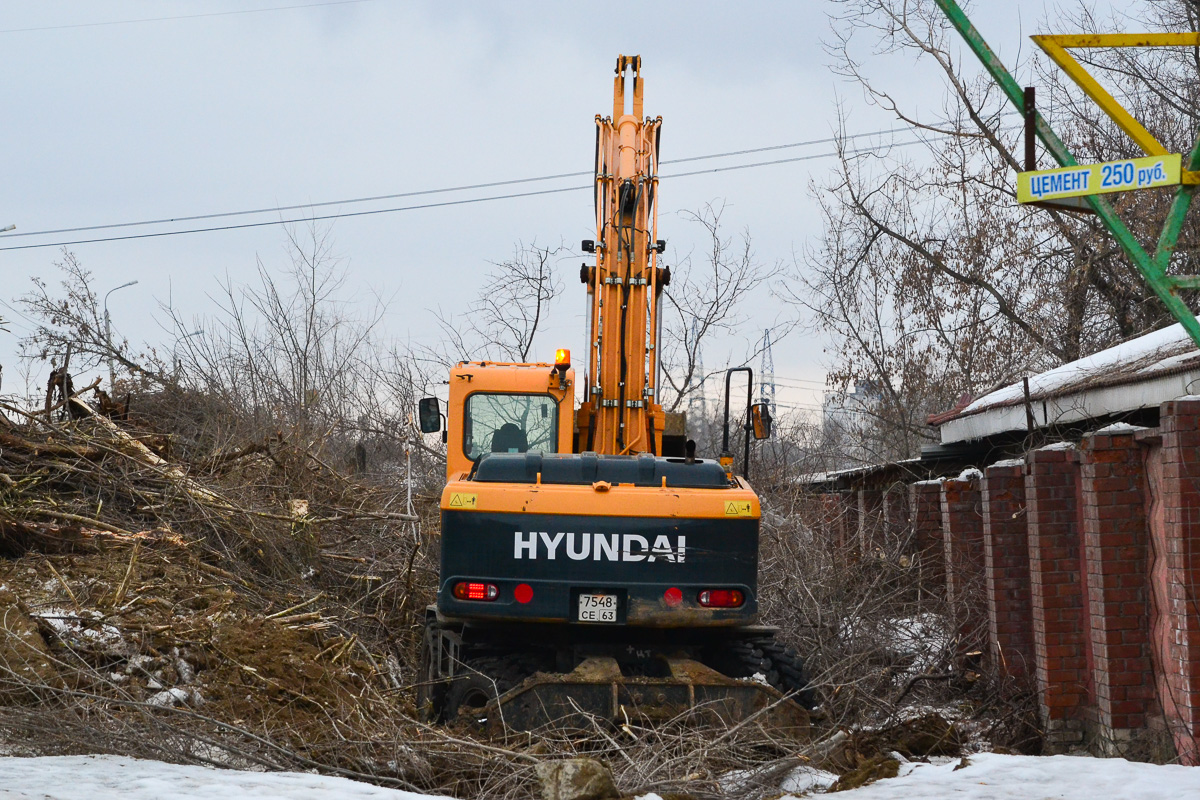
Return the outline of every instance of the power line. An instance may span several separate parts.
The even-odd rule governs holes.
[[[591,188],[579,186],[522,193],[457,200],[417,205],[287,219],[180,230],[147,233],[59,242],[0,247],[0,251],[31,249],[93,243],[154,238],[169,236],[255,228],[276,225],[321,221],[458,205],[574,191]]]
[[[789,384],[811,384],[815,386],[824,388],[826,385],[825,381],[808,379],[785,377],[777,377],[776,380],[778,383]],[[800,389],[804,387],[796,387]]]
[[[328,0],[323,2],[217,12],[211,12],[183,15],[106,21],[8,29],[0,30],[0,34],[100,27],[117,25],[216,17],[297,9],[354,4],[375,1],[373,0]]]
[[[270,226],[369,216],[381,214],[470,204],[593,189],[593,185],[586,185],[482,197],[406,206],[285,219],[148,233],[0,247],[0,251],[11,251],[107,242],[144,239],[180,235],[248,229]],[[836,151],[797,157],[660,176],[661,180],[735,170],[791,163],[829,157],[842,154]],[[880,151],[884,147],[867,147],[844,151],[845,156]],[[905,142],[888,144],[886,148],[897,148],[923,143],[925,138]]]
[[[661,165],[674,164],[716,158],[750,154],[820,144],[834,143],[840,140],[844,141],[873,136],[910,131],[909,125],[877,131],[849,134],[839,137],[829,137],[793,143],[761,147],[723,153],[681,158],[661,161]]]
[[[11,238],[82,232],[160,224],[187,222],[333,206],[490,188],[592,175],[592,171],[573,172],[414,191],[281,206],[126,222],[12,233]],[[660,165],[675,164],[838,142],[839,136],[819,139],[662,161]],[[846,135],[840,139],[850,140],[905,131],[906,127]],[[668,177],[680,177],[701,173],[693,172]],[[757,165],[752,164],[735,167],[740,168]]]

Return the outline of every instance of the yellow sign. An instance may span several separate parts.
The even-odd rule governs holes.
[[[725,503],[725,516],[752,516],[752,505],[750,501],[731,501]]]
[[[453,509],[474,510],[477,505],[477,495],[473,493],[453,493],[450,499],[449,508]]]
[[[1166,154],[1125,160],[1031,172],[1018,173],[1018,202],[1029,203],[1107,193],[1178,185],[1181,181],[1181,154]]]

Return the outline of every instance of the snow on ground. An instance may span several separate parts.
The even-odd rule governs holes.
[[[968,766],[960,768],[960,759],[943,765],[915,763],[901,765],[899,776],[838,794],[840,800],[919,800],[949,798],[956,800],[1177,800],[1200,797],[1200,768],[1171,765],[1162,766],[1130,762],[1123,759],[1101,759],[1079,756],[1034,757],[981,753],[968,756]]]
[[[31,758],[0,758],[0,800],[183,800],[430,800],[430,796],[390,789],[346,779],[303,773],[262,773],[179,765],[117,756],[71,756]],[[902,763],[899,776],[839,794],[844,800],[919,800],[950,798],[957,800],[1177,800],[1200,797],[1200,768],[1173,765],[1163,766],[1078,756],[1033,757],[982,753],[970,755],[964,768],[958,758],[941,764]],[[791,793],[784,800],[805,792],[821,792],[834,776],[804,767],[787,775],[780,789]],[[659,796],[650,793],[641,797],[650,800]]]
[[[180,765],[125,757],[101,755],[27,758],[0,758],[0,800],[160,800],[167,797],[176,800],[428,800],[430,796],[386,788],[342,778],[295,772],[263,773]]]

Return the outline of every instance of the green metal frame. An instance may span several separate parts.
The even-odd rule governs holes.
[[[1180,290],[1200,288],[1200,276],[1170,276],[1167,271],[1184,221],[1197,188],[1195,184],[1182,184],[1177,187],[1153,256],[1144,249],[1103,196],[1093,195],[1084,198],[1111,233],[1173,317],[1177,320],[1200,347],[1200,321],[1179,296]],[[1014,106],[1024,115],[1024,95],[1023,90],[987,44],[955,0],[934,0]],[[1041,114],[1036,113],[1035,132],[1061,167],[1076,166],[1078,162]],[[1200,137],[1185,160],[1184,169],[1192,171],[1200,170]]]

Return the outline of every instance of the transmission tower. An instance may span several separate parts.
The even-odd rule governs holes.
[[[708,408],[705,387],[705,374],[701,350],[698,343],[699,333],[697,321],[693,320],[691,330],[691,339],[696,345],[696,351],[694,372],[696,383],[696,388],[692,390],[688,402],[687,415],[689,419],[693,436],[703,447],[709,445]]]
[[[760,372],[760,402],[767,403],[772,417],[777,417],[776,406],[776,393],[772,347],[770,335],[770,329],[765,329],[764,333]]]

